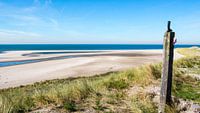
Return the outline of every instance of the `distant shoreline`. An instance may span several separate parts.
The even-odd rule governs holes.
[[[12,51],[35,50],[143,50],[158,49],[162,49],[163,45],[161,44],[0,44],[0,51]],[[200,47],[200,45],[196,44],[177,44],[176,43],[175,48],[186,48],[194,46],[196,46]]]
[[[67,51],[63,50],[55,51],[49,51],[51,50],[46,51],[42,50],[44,51],[11,51],[7,51],[8,54],[14,52],[18,52],[15,54],[21,54],[21,56],[25,58],[26,59],[5,60],[6,61],[0,59],[0,67],[5,67],[19,65],[34,63],[46,61],[57,60],[62,60],[72,58],[89,57],[100,56],[98,57],[107,56],[116,56],[127,57],[131,56],[132,57],[141,56],[139,57],[144,56],[144,54],[138,53],[131,53],[131,52],[131,51],[138,52],[143,51],[145,50],[112,50],[114,52],[125,51],[129,51],[130,53],[107,53],[107,52],[111,52],[111,50],[103,50],[95,51],[96,50],[90,51],[92,50],[88,51],[82,50],[83,51],[75,50]],[[43,58],[39,57],[43,55],[58,55],[56,56],[51,56]],[[148,54],[148,56],[155,55],[153,54]],[[150,51],[157,51],[155,50],[147,50]],[[27,59],[24,57],[28,57],[28,59]],[[3,56],[6,57],[6,55]],[[1,55],[0,57],[1,59]],[[20,53],[21,52],[23,53]]]

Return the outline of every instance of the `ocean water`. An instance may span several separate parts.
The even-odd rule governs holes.
[[[150,49],[162,49],[163,45],[159,44],[1,44],[0,47],[0,52],[7,51],[11,51],[28,50],[133,50]],[[175,45],[175,48],[183,48],[187,47],[198,46],[200,47],[200,45]]]
[[[4,52],[5,51],[10,51],[29,50],[88,50],[86,51],[78,51],[52,52],[35,52],[31,54],[23,54],[28,56],[29,55],[46,54],[54,54],[71,53],[89,53],[102,52],[97,50],[141,50],[146,49],[144,50],[151,49],[162,49],[163,45],[155,44],[24,44],[16,45],[6,44],[8,45],[3,44],[5,45],[0,45],[0,54]],[[81,57],[86,57],[91,55],[83,55],[85,56],[79,55],[66,55],[68,56],[55,57],[51,58],[47,58],[31,60],[12,61],[6,62],[0,62],[0,67],[4,67],[18,65],[24,64],[33,63],[51,60],[64,59],[68,58]],[[181,48],[197,46],[200,47],[200,45],[175,45],[175,48]],[[89,50],[95,50],[97,51],[87,51]],[[91,56],[93,56],[92,53]]]

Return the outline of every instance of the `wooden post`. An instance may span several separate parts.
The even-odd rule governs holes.
[[[159,113],[165,113],[165,109],[166,105],[170,105],[172,100],[171,99],[171,95],[172,81],[173,65],[174,48],[174,40],[175,32],[172,32],[171,28],[170,30],[170,23],[172,22],[168,21],[168,29],[165,34],[164,36],[163,49],[163,60],[162,77],[161,83],[160,100]]]

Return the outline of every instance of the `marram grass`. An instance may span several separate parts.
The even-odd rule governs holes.
[[[190,48],[177,48],[176,51],[181,54],[188,57],[199,56],[200,56],[200,48],[196,47],[192,47]]]
[[[74,106],[76,105],[74,104],[79,104],[84,101],[84,99],[88,98],[92,95],[97,94],[102,95],[106,92],[106,95],[110,95],[114,92],[116,93],[115,97],[116,96],[121,98],[120,93],[121,92],[122,94],[122,90],[127,89],[131,85],[135,84],[143,86],[147,86],[148,85],[158,77],[153,77],[155,69],[153,65],[148,65],[150,66],[144,66],[137,68],[136,68],[121,72],[115,72],[107,74],[101,76],[72,79],[52,80],[22,87],[13,88],[5,89],[0,91],[1,92],[0,97],[5,100],[1,102],[1,106],[0,110],[3,112],[11,111],[14,112],[28,112],[28,111],[36,109],[40,107],[45,107],[49,105],[61,106],[62,107],[67,109],[68,110],[75,110]],[[5,106],[7,107],[2,107]]]

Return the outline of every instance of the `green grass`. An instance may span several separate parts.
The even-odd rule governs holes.
[[[185,57],[175,62],[175,64],[177,67],[178,68],[200,68],[200,56],[195,56],[191,57],[192,56],[188,57]]]
[[[174,84],[173,90],[174,90],[173,94],[177,97],[188,100],[191,100],[195,102],[200,104],[200,81],[195,79],[190,76],[176,76],[174,79],[173,86]]]
[[[174,69],[175,74],[173,84],[173,94],[177,97],[194,101],[195,102],[200,103],[200,81],[191,76],[194,74],[200,74],[199,72],[200,64],[200,56],[188,56],[190,57],[185,57],[176,61],[174,64],[175,64],[175,69]]]
[[[9,112],[18,113],[28,112],[34,110],[50,106],[56,109],[64,110],[64,112],[68,112],[81,111],[89,109],[93,109],[97,112],[122,112],[127,113],[131,112],[136,111],[140,113],[153,113],[157,112],[157,106],[152,102],[152,98],[151,94],[142,93],[142,92],[129,98],[126,92],[130,87],[135,85],[143,87],[147,86],[160,81],[161,73],[161,64],[153,64],[151,65],[146,65],[124,71],[118,72],[112,72],[105,74],[92,77],[72,78],[55,80],[51,80],[30,85],[0,90],[0,112],[5,113]],[[182,68],[189,69],[200,67],[200,58],[198,55],[193,57],[188,57],[180,59],[174,63],[174,72],[173,91],[173,95],[177,97],[194,101],[200,104],[200,81],[188,76],[186,72],[182,70]]]
[[[200,49],[198,48],[180,48],[182,49],[178,49],[178,52],[186,56],[187,57],[182,58],[175,62],[175,65],[177,69],[180,73],[175,76],[174,79],[173,90],[174,90],[173,94],[177,97],[182,98],[187,100],[191,100],[195,102],[200,104],[200,81],[195,79],[194,77],[191,77],[195,74],[200,75]],[[182,76],[183,75],[185,76]]]
[[[186,99],[193,100],[195,102],[200,103],[200,95],[198,91],[200,91],[200,84],[199,82],[189,83],[185,82],[187,83],[181,82],[180,81],[176,83],[177,87],[176,89],[177,91],[175,94],[176,96],[181,98]]]

